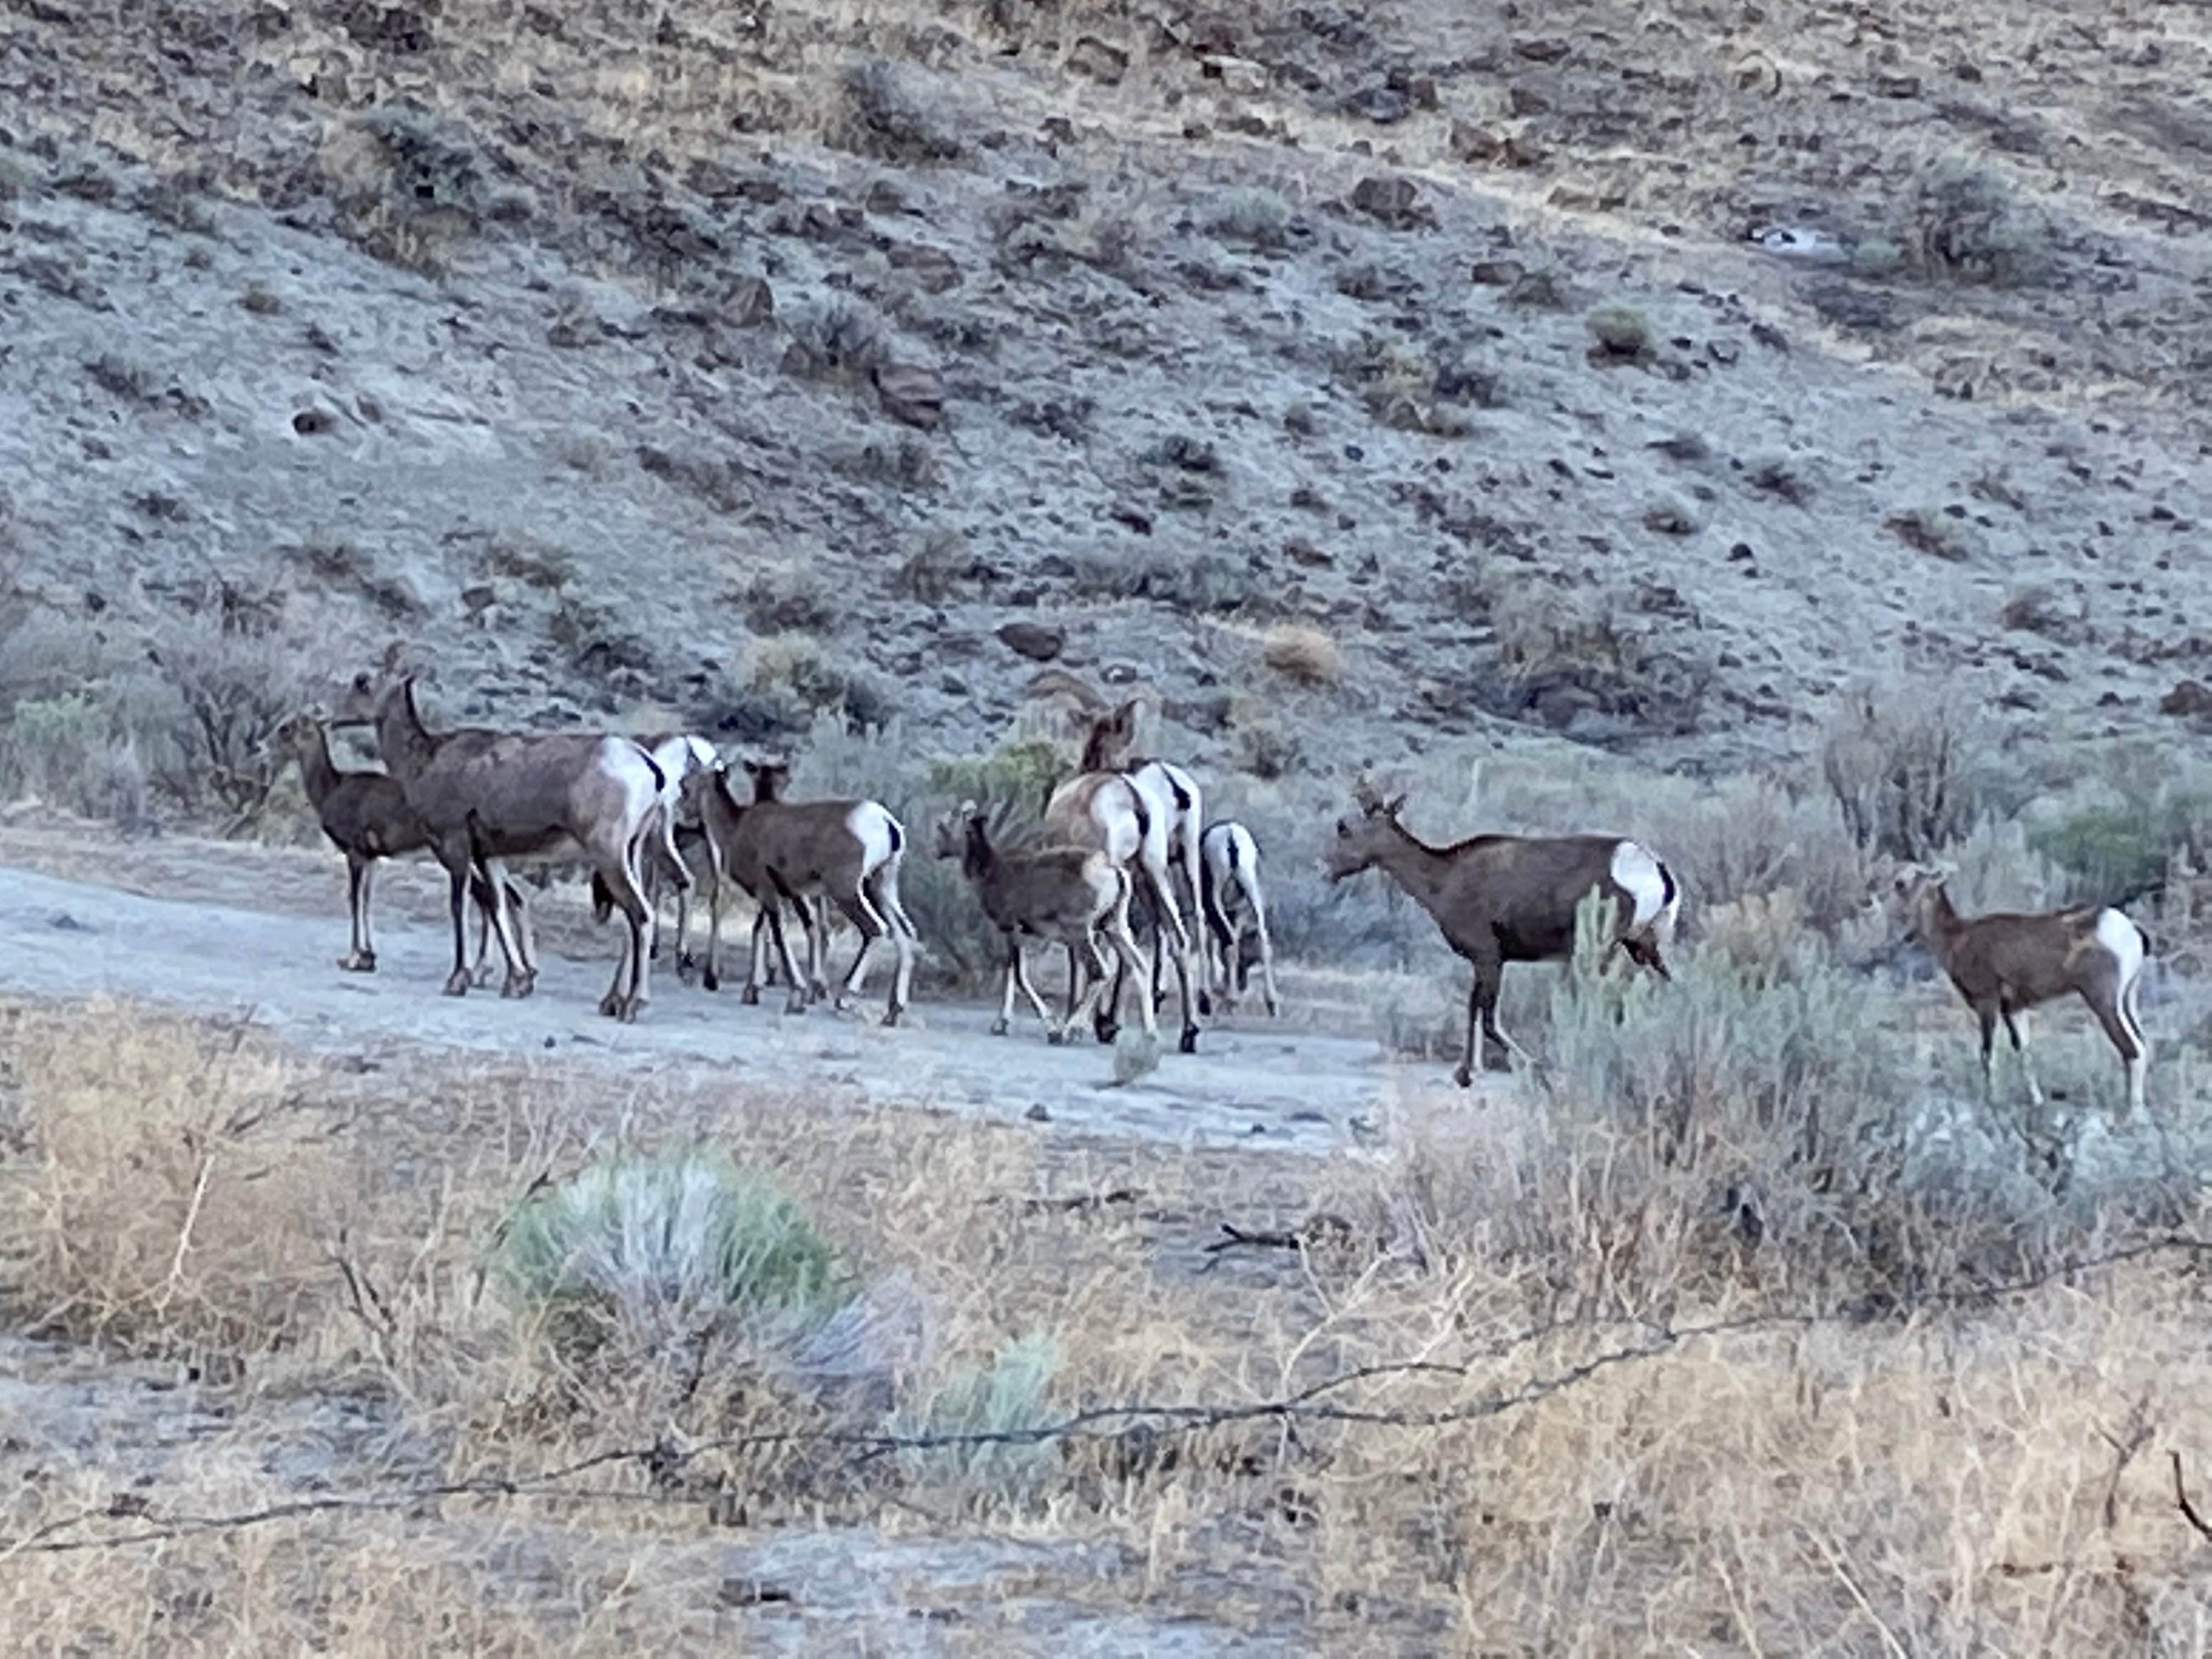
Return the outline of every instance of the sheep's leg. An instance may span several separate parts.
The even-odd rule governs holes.
[[[458,997],[466,994],[471,981],[466,951],[466,910],[469,896],[471,860],[465,851],[443,846],[439,854],[449,877],[449,904],[453,940],[453,967],[442,989],[445,995]]]
[[[842,1012],[850,1006],[863,981],[867,956],[877,939],[891,933],[890,926],[871,899],[864,879],[850,899],[841,896],[836,901],[837,907],[861,935],[854,957],[840,986],[835,1006]]]
[[[1270,1018],[1279,1017],[1280,1003],[1273,969],[1272,943],[1263,899],[1257,889],[1247,889],[1246,896],[1257,938],[1265,1006]],[[1241,940],[1237,971],[1240,977],[1240,992],[1243,977],[1248,972],[1241,961]]]
[[[740,1000],[749,1005],[757,1004],[768,967],[767,956],[768,933],[767,923],[767,907],[755,896],[756,911],[750,937],[750,957],[747,981]]]
[[[1086,932],[1084,941],[1086,953],[1091,957],[1077,1011],[1051,1040],[1058,1044],[1071,1042],[1082,1017],[1109,982],[1111,969],[1095,928]]]
[[[2148,1048],[2124,990],[2116,990],[2094,997],[2084,996],[2123,1061],[2127,1080],[2127,1110],[2130,1115],[2145,1106]]]
[[[830,900],[826,893],[817,893],[812,899],[816,926],[813,936],[817,950],[810,961],[810,978],[808,990],[810,1001],[818,1002],[830,999],[830,992],[828,978],[831,945],[831,928]],[[864,955],[867,942],[864,939],[861,949]]]
[[[1018,937],[1010,931],[1006,936],[1007,953],[1000,1012],[989,1029],[991,1036],[1006,1036],[1010,1031],[1018,980],[1021,975],[1022,952]]]
[[[1454,1073],[1455,1082],[1462,1088],[1471,1086],[1474,1073],[1480,1068],[1486,1057],[1481,1044],[1485,1038],[1496,1042],[1510,1056],[1517,1056],[1527,1064],[1534,1065],[1534,1058],[1503,1030],[1496,1014],[1502,988],[1502,963],[1485,961],[1476,963],[1469,1006],[1469,1034],[1462,1064]]]
[[[875,905],[889,924],[896,959],[894,977],[884,1024],[894,1027],[909,1003],[915,945],[919,937],[903,908],[898,890],[899,860],[895,856],[870,878]]]
[[[2019,1060],[2032,1103],[2039,1107],[2045,1103],[2045,1096],[2036,1075],[2027,1049],[2026,1026],[2028,1016],[2026,1010],[2007,1006],[2001,1007],[2001,1016],[2014,1051]]]
[[[1117,1037],[1125,986],[1133,975],[1130,962],[1117,952],[1111,982],[1098,1002],[1094,1006],[1092,1014],[1094,1031],[1098,1043],[1111,1044]],[[1069,946],[1069,1006],[1073,1014],[1081,977],[1074,949]],[[1141,978],[1142,966],[1139,962],[1133,971],[1133,976]],[[1148,1018],[1157,1016],[1147,1002]],[[1126,910],[1123,926],[1127,929]]]
[[[710,993],[718,991],[720,982],[720,964],[722,904],[726,884],[720,879],[718,874],[708,893],[708,926],[705,962],[702,975],[702,987]]]
[[[637,863],[638,838],[631,836],[615,848],[601,853],[599,872],[623,918],[624,927],[623,950],[609,988],[599,1005],[601,1012],[624,1023],[633,1023],[650,1000],[647,929],[647,910],[642,877]]]
[[[1055,1023],[1047,1005],[1036,990],[1028,972],[1026,956],[1018,943],[1012,955],[1012,967],[1014,981],[1030,1003],[1045,1030],[1048,1042],[1057,1045],[1065,1040],[1064,1033]]]
[[[781,918],[781,906],[772,893],[763,896],[759,916],[756,922],[756,960],[758,957],[757,933],[763,920],[791,988],[784,1012],[790,1015],[805,1014],[808,1006],[805,982],[793,957]],[[804,903],[797,906],[802,927],[809,926]]]
[[[1217,993],[1224,1007],[1232,1007],[1241,987],[1237,981],[1235,954],[1239,940],[1239,929],[1229,914],[1220,884],[1209,877],[1200,884],[1203,966],[1199,1006],[1201,1015],[1212,1015],[1208,990]]]
[[[526,954],[520,943],[514,907],[509,900],[514,889],[502,863],[496,859],[481,858],[476,861],[475,879],[479,904],[489,900],[493,928],[501,947],[507,970],[501,990],[501,997],[510,999],[528,996],[534,988],[534,973],[528,964]]]
[[[1192,969],[1193,942],[1172,891],[1163,860],[1145,860],[1146,869],[1158,923],[1172,943],[1177,978],[1182,1023],[1178,1048],[1184,1054],[1196,1053],[1199,1034],[1195,1018]],[[1141,975],[1141,963],[1137,970]]]
[[[1125,978],[1140,977],[1144,967],[1129,927],[1127,888],[1107,917],[1103,928],[1119,961],[1120,969],[1114,977],[1114,994],[1117,1000]],[[1157,1012],[1148,999],[1139,999],[1142,1027],[1147,1036],[1158,1040]],[[1188,1018],[1188,986],[1186,982],[1186,1015]]]
[[[1983,1075],[1985,1097],[1993,1101],[1996,1094],[1994,1073],[1994,1042],[1999,1012],[1994,1000],[1974,1006],[1979,1030],[1979,1060]]]
[[[374,858],[358,853],[347,853],[350,927],[349,952],[337,963],[343,971],[374,972],[375,964],[374,952],[369,939],[368,912],[374,866]]]
[[[1066,1013],[1068,1019],[1072,1020],[1078,1017],[1078,1000],[1081,982],[1081,975],[1076,948],[1072,945],[1066,946],[1067,963],[1067,974],[1065,1002]]]
[[[690,888],[678,888],[676,899],[675,963],[679,981],[689,983],[696,969],[696,965],[688,948],[688,934],[692,894]]]

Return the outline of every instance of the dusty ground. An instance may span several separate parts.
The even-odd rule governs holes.
[[[1,833],[11,858],[56,866],[88,882],[0,867],[0,989],[21,996],[76,998],[105,994],[214,1014],[246,1015],[293,1044],[370,1064],[423,1045],[512,1055],[551,1053],[635,1080],[673,1071],[691,1079],[717,1074],[750,1087],[817,1091],[826,1110],[837,1103],[915,1105],[1015,1121],[1034,1117],[1085,1133],[1206,1146],[1254,1142],[1309,1152],[1344,1146],[1402,1098],[1454,1093],[1438,1066],[1386,1056],[1373,1036],[1314,1030],[1315,1007],[1281,1024],[1253,1012],[1209,1024],[1196,1056],[1168,1054],[1160,1069],[1128,1085],[1113,1084],[1112,1054],[1091,1043],[1052,1048],[1030,1021],[1004,1040],[985,1036],[994,1008],[921,1000],[905,1028],[882,1030],[879,1000],[863,1012],[787,1017],[773,988],[757,1007],[739,1006],[733,986],[713,995],[662,972],[647,1015],[626,1028],[595,1012],[611,967],[608,935],[572,921],[566,955],[553,922],[538,994],[517,1003],[485,990],[456,1000],[436,994],[451,957],[429,871],[400,866],[380,893],[378,973],[348,975],[331,965],[344,948],[342,874],[328,855],[240,848],[214,859],[187,843],[134,847],[20,830]],[[1365,1021],[1349,1007],[1340,1013],[1354,1034]]]

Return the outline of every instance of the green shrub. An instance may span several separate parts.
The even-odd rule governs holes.
[[[787,1344],[819,1328],[853,1298],[839,1280],[831,1249],[800,1209],[763,1176],[737,1170],[713,1153],[693,1152],[654,1159],[627,1153],[605,1157],[560,1183],[527,1196],[507,1217],[494,1245],[493,1261],[510,1294],[523,1309],[544,1318],[549,1333],[570,1350],[588,1349],[618,1337],[649,1349],[719,1332]]]
[[[1032,1334],[1006,1345],[988,1365],[965,1367],[955,1372],[920,1412],[909,1414],[898,1431],[904,1435],[947,1437],[1020,1435],[1047,1425],[1046,1396],[1063,1363],[1059,1345],[1042,1334]],[[972,1442],[909,1451],[906,1455],[909,1471],[924,1479],[956,1480],[969,1498],[1015,1504],[1029,1495],[1058,1461],[1058,1448],[1048,1441]]]

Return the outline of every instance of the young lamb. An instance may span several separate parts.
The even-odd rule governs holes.
[[[1127,972],[1139,973],[1143,966],[1127,922],[1132,880],[1126,866],[1099,848],[1063,844],[1004,853],[992,845],[986,816],[973,801],[965,801],[954,816],[938,825],[938,856],[959,859],[987,915],[1006,941],[1006,967],[1001,1008],[991,1034],[1005,1035],[1011,1028],[1016,988],[1027,996],[1054,1045],[1067,1042],[1109,980],[1109,965],[1101,945],[1102,933]],[[1083,961],[1085,984],[1064,1024],[1057,1024],[1029,977],[1024,940],[1030,939],[1067,945]],[[1139,997],[1144,1030],[1156,1037],[1156,1018],[1149,998]]]
[[[1889,910],[1931,954],[1978,1020],[1980,1059],[1985,1087],[1994,1091],[1994,1034],[2001,1019],[2021,1063],[2033,1100],[2040,1105],[2044,1097],[2028,1057],[2023,1026],[2026,1011],[2072,993],[2087,1003],[2124,1063],[2130,1113],[2144,1106],[2148,1050],[2137,1006],[2140,981],[2148,957],[2148,938],[2139,926],[2117,908],[2092,905],[2046,913],[1993,913],[1971,918],[1960,916],[1948,894],[1950,867],[1907,863],[1876,880]]]

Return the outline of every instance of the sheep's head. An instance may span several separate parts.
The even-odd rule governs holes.
[[[1127,699],[1091,724],[1079,764],[1085,772],[1114,769],[1127,758],[1137,738],[1141,699]]]
[[[941,859],[957,859],[964,856],[975,826],[983,823],[983,815],[975,799],[963,800],[953,811],[940,817],[936,823],[934,840],[936,855]]]
[[[712,790],[725,784],[726,776],[726,764],[717,757],[712,763],[693,767],[686,771],[678,786],[679,815],[697,823],[704,802]]]
[[[374,725],[398,700],[404,698],[411,708],[414,674],[402,675],[387,670],[379,673],[365,671],[356,673],[334,702],[329,722],[334,725]]]
[[[752,781],[753,801],[757,804],[780,800],[788,781],[792,769],[788,761],[773,759],[763,761],[748,760],[743,763],[744,769]]]
[[[1922,934],[1929,907],[1956,873],[1956,866],[1948,863],[1927,863],[1898,860],[1884,862],[1875,869],[1869,882],[1869,907],[1889,929],[1901,927],[1910,935]]]
[[[264,754],[274,757],[292,757],[311,752],[321,738],[321,723],[312,710],[303,709],[289,716],[270,732],[264,746]]]
[[[1364,779],[1353,786],[1358,814],[1337,819],[1334,838],[1324,850],[1324,865],[1331,881],[1340,881],[1372,866],[1401,833],[1397,820],[1407,799],[1404,793],[1387,800]]]

